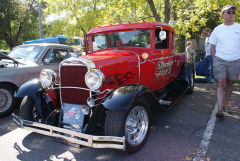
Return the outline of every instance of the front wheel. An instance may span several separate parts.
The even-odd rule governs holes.
[[[150,110],[149,106],[143,98],[140,98],[132,107],[126,110],[120,110],[116,111],[110,110],[107,113],[105,123],[105,135],[108,136],[125,136],[126,140],[126,152],[130,153],[134,153],[138,151],[142,148],[146,141],[149,135],[150,129]]]
[[[27,120],[32,121],[39,122],[41,121],[34,101],[32,97],[28,96],[25,96],[22,101],[22,102],[20,106],[20,115],[23,120]]]
[[[17,106],[19,101],[18,100],[16,97],[14,97],[15,88],[7,84],[0,84],[0,118],[3,117],[4,117],[12,112],[16,106]]]

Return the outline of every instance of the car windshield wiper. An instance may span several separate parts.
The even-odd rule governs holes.
[[[13,59],[21,59],[25,61],[28,59],[21,57],[17,57]]]

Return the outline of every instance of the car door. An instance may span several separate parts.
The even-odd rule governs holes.
[[[174,61],[174,52],[171,46],[170,40],[171,35],[171,31],[165,30],[167,29],[156,28],[155,31],[155,48],[154,53],[155,57],[154,61],[156,65],[155,72],[155,79],[156,89],[159,89],[159,86],[165,86],[169,83],[172,70]],[[161,40],[159,39],[159,35],[160,31],[166,31],[166,38],[165,40]]]

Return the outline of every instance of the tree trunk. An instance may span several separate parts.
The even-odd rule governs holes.
[[[197,34],[195,37],[197,45],[197,46],[198,51],[200,47],[199,43],[200,45],[200,38]]]
[[[165,0],[165,23],[168,23],[170,19],[170,5],[169,0]]]
[[[161,20],[156,10],[153,0],[147,0],[148,3],[154,16],[155,20],[160,22]]]

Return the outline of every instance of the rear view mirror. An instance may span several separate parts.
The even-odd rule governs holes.
[[[51,61],[48,59],[44,59],[44,61],[43,62],[47,64]]]
[[[161,40],[165,40],[166,38],[166,31],[160,31],[159,34],[159,39]]]

